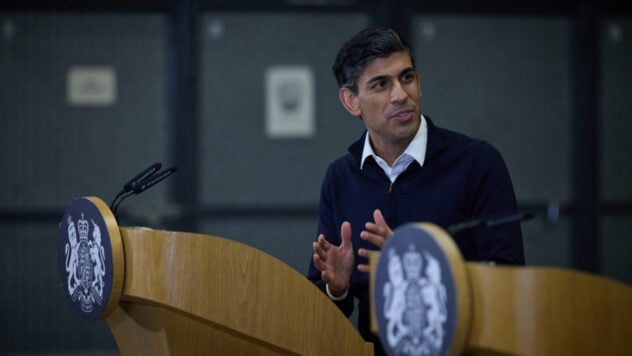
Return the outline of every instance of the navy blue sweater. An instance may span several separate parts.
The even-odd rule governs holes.
[[[517,204],[510,176],[505,163],[499,152],[487,142],[474,139],[458,133],[437,127],[426,117],[428,125],[428,139],[425,161],[422,167],[415,161],[392,183],[383,171],[370,156],[360,170],[360,165],[365,133],[361,138],[350,146],[348,154],[336,160],[329,166],[322,185],[319,218],[318,234],[322,234],[334,245],[340,245],[340,226],[345,220],[351,223],[356,265],[367,261],[357,255],[358,248],[377,249],[373,245],[359,238],[366,222],[373,221],[373,212],[376,208],[381,210],[387,223],[393,230],[403,224],[411,222],[432,222],[444,228],[467,220],[517,212]],[[460,233],[453,237],[466,261],[492,261],[504,264],[524,264],[524,258],[521,231],[519,222],[492,229],[480,229]],[[356,270],[352,274],[350,292],[347,298],[337,304],[348,317],[353,312],[353,298],[359,298],[358,328],[366,338],[369,334],[369,304],[368,275]],[[324,285],[312,260],[307,277],[324,291]]]

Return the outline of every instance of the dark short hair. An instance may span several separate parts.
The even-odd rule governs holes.
[[[357,80],[363,69],[375,59],[387,57],[394,53],[399,52],[406,51],[410,56],[414,68],[415,65],[412,54],[412,48],[409,42],[392,29],[384,28],[368,28],[359,32],[344,44],[338,52],[334,63],[332,69],[340,88],[344,87],[348,88],[357,94],[358,90],[357,85]]]

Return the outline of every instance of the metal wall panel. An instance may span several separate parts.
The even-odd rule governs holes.
[[[601,49],[601,64],[602,84],[601,109],[602,121],[600,137],[601,141],[601,194],[603,200],[620,201],[632,201],[632,158],[630,146],[632,139],[632,85],[630,79],[632,75],[632,21],[628,20],[608,19],[602,22]]]
[[[201,201],[203,205],[248,207],[261,206],[273,208],[277,206],[310,205],[316,206],[322,178],[329,162],[345,153],[349,144],[360,136],[363,126],[359,120],[348,115],[339,103],[338,88],[330,68],[339,47],[354,33],[367,24],[366,16],[357,14],[281,13],[231,13],[208,13],[202,16],[200,43],[201,56],[200,91],[200,149]],[[314,137],[273,139],[266,136],[264,127],[265,109],[264,75],[267,68],[280,65],[301,65],[310,67],[314,74],[316,128]]]
[[[0,179],[0,209],[42,209],[63,206],[73,197],[88,195],[100,196],[109,203],[125,181],[153,162],[166,159],[167,148],[165,84],[166,43],[165,17],[156,15],[94,14],[1,14],[0,23],[4,29],[0,42],[0,163],[3,169]],[[116,101],[110,106],[75,106],[68,103],[66,86],[68,71],[78,66],[111,67],[116,74]],[[164,196],[155,192],[151,198],[144,197],[148,206],[162,201]]]

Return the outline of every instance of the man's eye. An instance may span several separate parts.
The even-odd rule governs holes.
[[[402,82],[406,83],[410,83],[411,82],[415,79],[415,75],[412,73],[408,73],[402,76]]]
[[[373,84],[372,89],[379,90],[379,89],[383,89],[386,85],[387,84],[386,81],[382,80],[378,81],[377,81]]]

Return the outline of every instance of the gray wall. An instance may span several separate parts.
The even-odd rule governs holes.
[[[58,219],[63,215],[63,207],[75,197],[92,195],[100,197],[109,203],[124,182],[151,162],[166,158],[168,144],[165,73],[166,63],[165,16],[114,14],[110,15],[2,13],[0,17],[0,25],[3,30],[0,45],[0,164],[4,172],[0,176],[0,208],[3,212],[41,215],[44,219],[6,219],[0,226],[0,307],[1,351],[40,351],[51,350],[116,348],[106,323],[86,323],[67,311],[60,286],[55,255]],[[66,96],[66,82],[69,69],[76,66],[113,66],[117,73],[117,102],[110,107],[78,107],[69,105]],[[157,186],[154,191],[135,200],[133,205],[149,214],[160,212],[167,203],[165,187]]]
[[[172,69],[169,18],[162,13],[4,13],[0,13],[0,178],[0,284],[0,352],[112,350],[116,347],[105,322],[91,323],[79,320],[65,304],[59,285],[56,263],[57,224],[65,206],[73,197],[95,195],[109,202],[128,178],[155,161],[178,165],[171,151],[180,139],[172,134],[173,121],[190,118],[170,118],[173,90],[168,83]],[[362,133],[361,122],[345,113],[337,101],[337,87],[329,69],[337,48],[354,32],[371,22],[366,12],[332,11],[315,12],[203,11],[197,20],[197,129],[195,158],[198,177],[174,177],[122,205],[123,224],[168,228],[179,210],[169,188],[191,178],[197,183],[201,211],[198,232],[235,239],[266,251],[303,273],[307,270],[317,221],[316,210],[321,179],[328,163],[345,152],[347,146]],[[439,125],[490,141],[502,151],[510,170],[521,206],[572,205],[571,141],[572,103],[570,24],[566,17],[436,15],[412,15],[410,31],[421,75],[425,112]],[[606,19],[602,21],[601,53],[601,195],[605,202],[627,204],[632,198],[632,163],[625,146],[630,140],[632,37],[632,20]],[[316,99],[316,134],[311,138],[269,139],[264,130],[264,71],[272,65],[307,65],[314,71]],[[528,265],[569,266],[569,225],[564,213],[557,219],[539,218],[523,225]],[[601,273],[632,284],[630,211],[606,210],[601,221]],[[108,107],[75,107],[66,101],[66,75],[71,66],[111,66],[117,71],[117,102]]]

